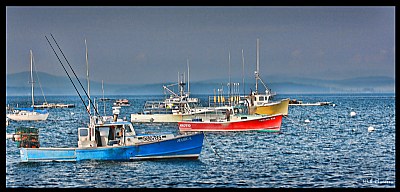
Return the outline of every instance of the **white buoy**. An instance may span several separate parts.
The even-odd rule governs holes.
[[[306,118],[305,123],[310,123],[310,121],[311,120],[307,119]]]
[[[371,132],[375,130],[374,127],[370,126],[368,128],[368,132]]]
[[[356,112],[352,111],[351,113],[350,111],[350,116],[352,117],[356,116]]]
[[[72,112],[69,114],[74,115],[74,113]]]

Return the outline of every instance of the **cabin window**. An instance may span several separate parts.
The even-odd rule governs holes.
[[[131,127],[130,126],[126,126],[125,131],[125,132],[129,132],[127,133],[132,132]]]
[[[88,129],[80,129],[80,134],[78,135],[85,137],[83,136],[88,136]]]
[[[259,97],[259,101],[264,101],[264,97],[260,96],[262,97]]]

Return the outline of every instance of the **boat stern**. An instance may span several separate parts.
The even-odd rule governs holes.
[[[21,162],[39,162],[58,161],[76,161],[76,153],[75,148],[20,148],[20,154]]]

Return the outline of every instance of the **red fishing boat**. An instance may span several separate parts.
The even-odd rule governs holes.
[[[221,120],[212,120],[212,119],[205,121],[201,119],[194,119],[186,121],[182,121],[178,122],[178,126],[180,131],[260,131],[275,132],[279,132],[281,127],[282,119],[283,114],[278,114],[274,115],[267,116],[261,115],[234,115],[230,117],[229,122],[226,118]]]

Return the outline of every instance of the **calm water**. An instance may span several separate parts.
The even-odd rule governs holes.
[[[276,98],[295,98],[304,102],[330,101],[337,106],[289,106],[289,117],[283,119],[281,133],[251,132],[221,132],[207,133],[202,152],[198,160],[158,160],[123,162],[104,162],[98,161],[66,162],[20,163],[18,148],[12,140],[6,139],[6,187],[52,187],[151,188],[212,188],[216,187],[253,188],[309,188],[333,187],[338,188],[391,188],[395,187],[395,94],[336,94],[334,95],[280,95]],[[15,128],[21,126],[32,126],[40,128],[40,143],[42,147],[77,147],[77,128],[86,126],[88,119],[79,97],[46,96],[48,102],[75,104],[76,108],[52,109],[46,122],[18,122],[12,121],[6,129],[6,133],[13,133]],[[124,98],[130,99],[131,107],[122,107],[121,116],[130,119],[130,114],[139,112],[146,100],[160,99],[164,96],[106,96],[113,99]],[[177,124],[154,124],[152,125],[135,125],[137,131],[164,131],[177,132]],[[7,97],[7,103],[14,107],[18,103],[21,107],[30,105],[30,96],[24,97]],[[106,113],[111,115],[112,100],[106,102]],[[104,114],[103,102],[99,102],[99,113]],[[369,125],[375,128],[374,132],[367,132]],[[357,112],[356,116],[350,117],[350,111]],[[200,96],[203,101],[208,101],[208,97]],[[310,123],[304,123],[307,118]]]

